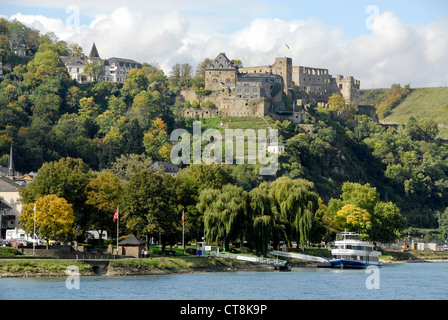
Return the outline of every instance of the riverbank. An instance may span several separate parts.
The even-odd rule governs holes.
[[[404,251],[400,250],[382,250],[382,254],[380,257],[380,262],[384,265],[388,264],[403,263],[435,262],[448,262],[448,251],[426,251],[408,250]],[[287,260],[289,264],[293,267],[316,267],[318,266],[317,262],[282,257],[282,260]],[[330,250],[325,251],[321,250],[320,253],[315,255],[330,259],[331,257]]]
[[[103,275],[108,276],[150,275],[180,274],[185,273],[208,272],[243,271],[273,271],[273,266],[257,264],[245,261],[233,260],[229,260],[218,258],[178,257],[173,258],[163,257],[155,258],[111,260],[88,260],[54,259],[0,259],[0,278],[11,277],[56,277],[67,276],[66,271],[68,267],[74,266],[78,268],[81,276]]]
[[[416,262],[448,262],[448,251],[430,251],[408,250],[404,251],[400,250],[393,251],[392,249],[388,251],[383,251],[383,255],[380,257],[380,261],[385,264],[392,263],[400,263],[407,262],[405,263]]]
[[[77,267],[81,276],[92,276],[96,275],[111,276],[146,275],[160,275],[205,272],[248,271],[270,271],[274,270],[273,266],[258,264],[246,261],[217,258],[208,258],[191,256],[187,257],[162,257],[135,259],[97,260],[51,259],[43,259],[18,256],[0,259],[0,278],[13,277],[58,277],[67,276],[66,269],[73,266]],[[380,261],[384,264],[428,262],[448,262],[448,252],[414,251],[383,251]],[[287,261],[293,267],[317,267],[317,262],[281,258]]]

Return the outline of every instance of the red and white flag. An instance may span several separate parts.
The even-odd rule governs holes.
[[[113,219],[114,223],[118,218],[119,210],[118,206],[117,209],[114,215]]]
[[[184,222],[184,211],[183,209],[182,214],[181,222]]]

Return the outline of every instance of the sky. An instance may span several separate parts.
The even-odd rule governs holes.
[[[102,58],[119,57],[133,59],[139,62],[156,63],[168,76],[172,66],[177,63],[189,63],[195,68],[206,58],[213,58],[223,51],[231,59],[240,59],[245,67],[274,64],[276,57],[292,57],[293,65],[328,69],[330,74],[352,76],[361,81],[361,89],[388,88],[395,83],[410,84],[412,88],[448,86],[448,0],[407,1],[401,0],[340,0],[336,1],[268,0],[149,0],[145,1],[133,0],[122,1],[114,0],[0,0],[0,15],[10,20],[15,19],[44,33],[53,32],[62,40],[80,44],[87,55],[94,41]]]

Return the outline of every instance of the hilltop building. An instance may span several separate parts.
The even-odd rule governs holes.
[[[330,75],[327,69],[313,68],[298,66],[293,66],[292,59],[287,57],[276,58],[273,65],[239,68],[222,52],[205,68],[205,87],[201,94],[194,90],[184,90],[181,94],[185,101],[211,102],[216,106],[216,110],[208,110],[188,108],[183,111],[184,116],[212,117],[217,115],[232,116],[256,116],[263,117],[268,114],[282,119],[289,119],[299,123],[308,116],[300,111],[302,106],[309,103],[327,103],[330,96],[335,93],[342,95],[348,102],[353,102],[358,106],[359,100],[360,81],[350,77],[343,78],[340,74],[334,77]]]
[[[162,161],[158,161],[151,165],[149,169],[154,172],[161,172],[164,174],[166,174],[176,177],[180,169],[177,166],[170,162]]]
[[[84,83],[92,80],[85,72],[85,67],[90,63],[98,63],[98,65],[102,65],[103,69],[97,80],[102,80],[123,83],[131,69],[141,69],[141,64],[138,62],[130,59],[113,57],[105,60],[101,59],[95,44],[94,42],[88,56],[83,55],[74,57],[66,56],[61,57],[66,66],[71,78],[75,80],[79,83]]]

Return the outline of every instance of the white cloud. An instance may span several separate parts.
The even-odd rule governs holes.
[[[70,28],[66,26],[65,22],[64,22],[59,19],[54,18],[50,18],[40,15],[26,15],[19,13],[9,18],[12,19],[16,19],[21,22],[30,27],[36,29],[40,31],[44,34],[48,32],[55,32],[61,39],[69,37],[72,35]]]
[[[223,21],[214,22],[215,16],[206,14],[210,9],[205,0],[200,11],[188,15],[173,7],[173,1],[164,2],[163,7],[167,10],[149,11],[137,10],[135,6],[120,6],[109,12],[103,12],[97,15],[90,25],[82,25],[74,29],[64,21],[43,16],[18,14],[9,18],[15,18],[43,32],[54,31],[61,39],[80,43],[87,54],[94,41],[102,58],[117,57],[130,58],[142,62],[157,62],[167,74],[175,63],[190,63],[195,68],[205,57],[214,58],[219,52],[225,52],[229,58],[243,58],[244,66],[272,64],[275,56],[287,56],[293,58],[293,64],[329,69],[331,74],[351,75],[360,80],[363,88],[388,87],[394,83],[409,84],[413,87],[446,85],[448,73],[445,55],[448,50],[448,17],[442,18],[426,26],[405,24],[393,12],[383,12],[372,21],[370,33],[348,39],[341,28],[328,28],[324,22],[314,19],[289,21],[271,18],[253,18],[243,26],[231,32],[224,33],[219,31]]]

